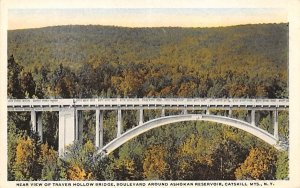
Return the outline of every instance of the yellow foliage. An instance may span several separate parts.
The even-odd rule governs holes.
[[[71,166],[71,168],[67,170],[68,175],[68,179],[70,180],[79,181],[87,180],[91,180],[92,176],[92,172],[88,173],[86,173],[84,169],[75,164],[76,165]]]
[[[192,158],[192,160],[202,163],[210,165],[212,164],[212,161],[210,157],[206,153],[202,152],[208,149],[205,148],[210,147],[210,143],[209,143],[204,139],[201,137],[196,137],[195,134],[193,134],[188,138],[187,138],[185,142],[179,147],[178,152],[178,156],[179,160],[181,158],[188,157]]]
[[[35,149],[34,145],[33,140],[28,137],[26,138],[28,139],[20,139],[16,148],[16,164],[20,164],[29,163],[33,160],[34,157],[36,152]]]
[[[145,156],[146,156],[143,162],[143,164],[144,176],[148,179],[158,179],[164,175],[168,167],[168,165],[166,161],[166,153],[165,149],[161,146],[154,146],[147,150]]]
[[[84,149],[86,153],[93,153],[95,151],[95,147],[91,140],[88,140],[84,145]]]
[[[275,160],[274,153],[272,150],[266,151],[267,150],[262,150],[258,148],[253,148],[250,152],[244,163],[235,171],[235,175],[237,179],[264,179],[264,175],[269,173],[270,168],[273,163],[275,164]]]
[[[41,147],[40,151],[41,153],[40,152],[39,162],[43,164],[48,163],[56,163],[57,157],[57,152],[51,148],[50,149],[47,142],[46,144],[42,144]]]
[[[15,166],[14,164],[16,176],[17,181],[18,180],[27,180],[32,176],[32,172],[34,167],[36,155],[36,149],[34,141],[29,137],[25,138],[21,138],[20,140],[18,140],[16,149]]]

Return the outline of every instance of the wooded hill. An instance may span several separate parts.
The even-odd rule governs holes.
[[[104,95],[113,96],[129,96],[133,97],[156,96],[218,97],[267,97],[272,98],[287,97],[288,47],[288,24],[260,24],[258,25],[246,25],[227,27],[205,28],[129,28],[106,26],[61,26],[32,29],[8,31],[8,56],[13,55],[16,62],[23,66],[24,70],[32,72],[36,81],[38,76],[42,72],[52,77],[54,72],[62,72],[62,68],[67,69],[65,79],[55,78],[49,79],[52,81],[45,97],[87,97]],[[64,80],[64,84],[74,88],[67,94],[61,95],[53,90],[60,91],[57,80]],[[76,88],[77,83],[80,88]]]
[[[8,31],[8,55],[14,54],[16,60],[22,62],[22,65],[30,68],[34,65],[39,66],[43,65],[53,67],[61,63],[75,67],[80,67],[85,63],[100,64],[109,61],[117,61],[122,64],[133,62],[153,61],[165,64],[186,64],[201,65],[201,68],[224,64],[230,67],[240,65],[245,66],[252,63],[262,66],[269,63],[273,63],[281,68],[287,68],[288,27],[287,24],[262,24],[258,25],[247,25],[227,27],[205,28],[174,28],[170,27],[152,28],[129,28],[105,26],[65,26],[49,27],[37,29],[32,29]]]

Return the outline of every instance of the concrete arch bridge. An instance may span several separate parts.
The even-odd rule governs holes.
[[[131,139],[145,132],[154,128],[173,123],[187,121],[207,121],[225,124],[245,131],[259,138],[278,149],[286,149],[280,142],[278,134],[278,111],[288,110],[289,106],[289,99],[250,99],[222,98],[218,99],[206,98],[95,98],[91,99],[8,99],[7,104],[8,111],[27,111],[31,112],[31,120],[32,130],[37,132],[42,139],[42,111],[59,111],[59,153],[61,156],[64,154],[66,146],[73,143],[76,140],[82,140],[83,122],[82,112],[85,110],[94,110],[96,117],[95,128],[96,132],[95,145],[98,149],[98,153],[106,155],[110,153]],[[103,144],[103,112],[107,110],[117,110],[117,115],[116,138],[107,144]],[[273,118],[274,133],[272,134],[256,126],[255,120],[257,111],[270,111]],[[139,122],[137,126],[124,132],[122,124],[122,111],[127,110],[137,110]],[[144,117],[143,113],[145,109],[161,110],[161,117],[144,122]],[[237,119],[232,117],[232,110],[247,110],[247,121]],[[182,113],[175,115],[165,116],[165,110],[178,110]],[[221,110],[225,112],[225,116],[219,115],[214,115],[210,113],[212,109]],[[203,113],[193,113],[200,110]]]

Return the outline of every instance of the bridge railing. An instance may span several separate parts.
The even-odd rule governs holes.
[[[52,106],[89,106],[125,106],[129,105],[134,106],[180,106],[192,106],[196,105],[205,106],[263,106],[270,106],[275,107],[281,106],[289,107],[289,99],[250,99],[220,98],[214,99],[216,98],[91,98],[89,99],[8,99],[8,107],[12,107],[16,106],[23,107],[33,107],[38,106],[42,107],[47,106],[51,107]]]

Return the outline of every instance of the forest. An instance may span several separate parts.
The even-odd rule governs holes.
[[[177,27],[133,28],[109,26],[81,25],[58,26],[32,29],[8,30],[8,81],[7,90],[8,98],[86,98],[109,97],[161,97],[236,98],[288,98],[288,23],[279,24],[262,24],[207,28],[183,28]],[[9,112],[7,128],[8,134],[8,180],[156,180],[244,180],[257,179],[268,180],[289,178],[288,151],[279,151],[250,134],[238,129],[221,124],[197,121],[172,124],[151,130],[131,140],[104,159],[94,155],[97,150],[94,146],[95,138],[95,111],[84,111],[84,140],[70,145],[64,157],[58,157],[58,112],[43,112],[43,141],[30,128],[30,112]],[[116,111],[106,111],[104,115],[104,145],[116,137]],[[289,143],[289,111],[279,111],[279,132],[280,140]],[[272,133],[273,125],[270,111],[261,111],[256,122],[257,126]],[[123,115],[124,130],[128,130],[137,125],[136,111],[126,111]],[[144,110],[145,121],[159,116],[161,112],[157,110]],[[233,116],[244,121],[247,117],[247,110],[234,110]],[[179,114],[177,110],[169,110],[166,114]],[[222,111],[212,110],[213,114],[224,115]]]

